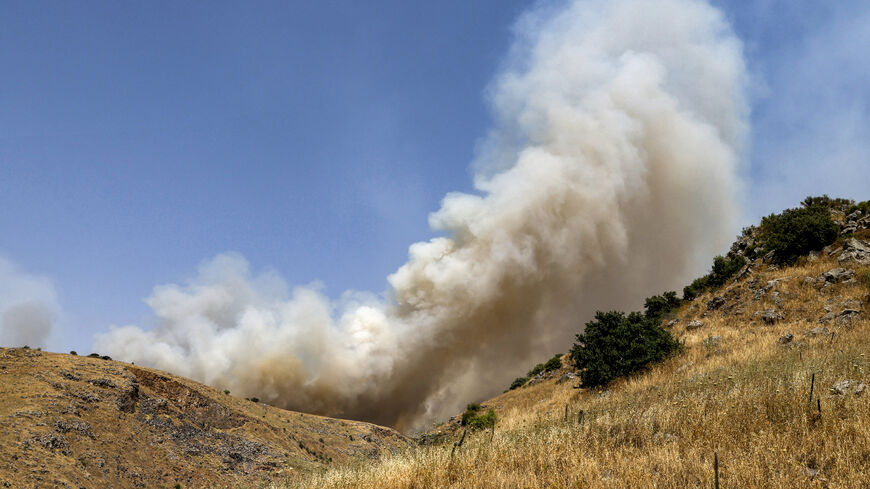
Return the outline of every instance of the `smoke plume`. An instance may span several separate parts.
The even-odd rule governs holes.
[[[54,321],[60,311],[54,286],[48,279],[25,273],[9,260],[0,257],[0,345],[18,347],[26,345],[34,347],[43,347],[51,332]]]
[[[202,264],[197,276],[185,284],[158,286],[147,301],[159,322],[153,330],[124,326],[97,337],[97,348],[119,358],[162,368],[288,408],[366,420],[406,428],[455,412],[466,402],[495,394],[532,364],[569,347],[572,337],[596,309],[638,307],[643,297],[683,285],[729,244],[735,225],[738,162],[748,114],[743,95],[745,70],[740,46],[720,12],[698,0],[544,2],[517,22],[514,45],[488,91],[496,123],[481,145],[475,167],[476,194],[449,193],[429,221],[443,236],[410,246],[408,262],[388,278],[389,288],[383,296],[351,292],[334,301],[324,297],[315,286],[290,288],[275,274],[252,274],[243,257],[224,254]]]

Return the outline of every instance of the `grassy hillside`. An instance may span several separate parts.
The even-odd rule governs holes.
[[[393,430],[361,422],[346,421],[292,412],[249,401],[168,373],[104,359],[42,352],[24,348],[0,348],[0,487],[70,487],[83,488],[168,487],[248,487],[272,480],[281,480],[334,464],[373,459],[409,446],[409,440]]]
[[[503,394],[482,404],[497,411],[498,419],[494,433],[489,430],[470,433],[460,448],[453,448],[461,433],[457,418],[434,429],[426,438],[442,441],[386,458],[373,465],[346,465],[299,480],[278,483],[273,487],[486,488],[548,487],[553,488],[615,487],[650,488],[714,487],[714,453],[718,453],[721,487],[811,487],[850,488],[867,487],[870,470],[870,389],[860,384],[870,384],[870,326],[867,316],[870,296],[870,268],[854,268],[854,278],[832,283],[819,276],[842,265],[823,253],[820,258],[781,268],[756,261],[753,271],[722,288],[707,292],[679,308],[672,333],[685,343],[682,352],[640,374],[613,382],[604,390],[577,389],[577,378],[559,382],[571,368],[564,367],[538,382]],[[698,329],[685,329],[692,319],[704,323]],[[767,322],[757,311],[775,310]],[[715,295],[722,300],[708,304]]]

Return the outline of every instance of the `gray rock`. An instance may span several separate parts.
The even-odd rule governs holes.
[[[669,328],[674,326],[680,322],[680,320],[678,319],[672,319],[666,323],[666,326],[669,327]]]
[[[835,323],[843,325],[849,325],[860,315],[860,311],[853,309],[845,309],[838,313],[834,319]]]
[[[867,388],[865,384],[857,382],[853,380],[847,379],[848,380],[843,380],[836,383],[831,387],[830,392],[833,395],[841,396],[849,394],[857,395],[861,395]]]
[[[811,337],[822,336],[822,335],[826,336],[830,334],[830,331],[825,327],[816,327],[805,332],[803,336]]]
[[[560,384],[574,379],[578,377],[573,373],[564,373],[555,383]]]
[[[718,296],[714,296],[709,302],[708,300],[707,306],[708,310],[715,310],[725,305],[726,301],[725,297]]]
[[[709,336],[703,341],[703,345],[708,348],[711,348],[720,346],[722,342],[722,336]]]
[[[843,264],[850,263],[848,264],[870,265],[870,243],[853,238],[849,238],[844,242],[842,250],[837,258],[838,262]]]
[[[689,322],[686,326],[686,330],[688,331],[695,330],[701,328],[704,324],[704,323],[698,320],[694,320]]]
[[[836,268],[823,273],[820,275],[819,279],[827,283],[839,283],[854,277],[854,270],[849,270],[842,268]]]
[[[769,309],[758,311],[752,314],[753,318],[759,317],[764,323],[770,325],[774,324],[779,320],[784,319],[784,316],[775,310],[776,309]]]
[[[781,345],[785,345],[790,343],[794,340],[794,335],[790,333],[780,337],[777,341],[777,343]]]

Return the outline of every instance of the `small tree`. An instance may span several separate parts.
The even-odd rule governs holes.
[[[570,356],[575,366],[579,370],[582,386],[593,387],[604,385],[615,379],[638,371],[652,362],[659,361],[678,349],[680,345],[669,332],[662,328],[654,321],[637,312],[627,315],[618,311],[605,312],[597,311],[594,320],[586,323],[584,332],[576,336],[577,341],[571,349]]]
[[[646,299],[644,304],[646,317],[652,320],[660,321],[666,315],[679,307],[682,301],[677,296],[675,291],[668,291],[660,295],[652,296]]]

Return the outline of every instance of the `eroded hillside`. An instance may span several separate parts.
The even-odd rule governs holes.
[[[296,473],[356,460],[371,460],[406,447],[410,442],[396,431],[370,424],[290,412],[236,397],[198,383],[160,371],[104,359],[43,352],[24,348],[0,348],[0,487],[84,487],[88,488],[159,487],[257,487],[268,480],[294,478]]]

